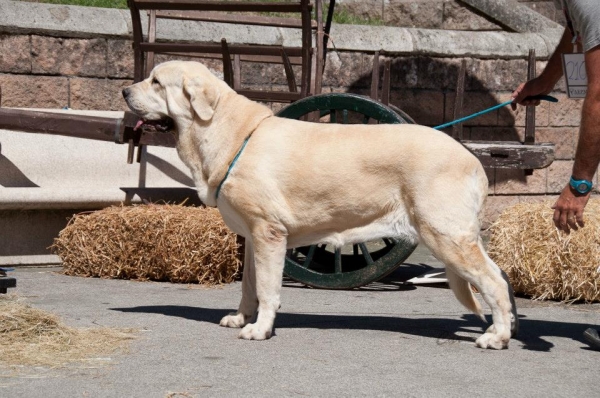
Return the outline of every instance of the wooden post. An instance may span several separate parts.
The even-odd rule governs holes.
[[[531,144],[535,143],[536,106],[527,106],[526,110],[525,131],[524,144]],[[528,65],[528,72],[527,79],[530,80],[536,77],[536,57],[534,48],[529,50]]]
[[[224,80],[232,89],[234,86],[234,75],[232,66],[232,62],[228,44],[225,38],[221,38],[221,45],[223,68]]]
[[[302,37],[302,66],[301,89],[301,96],[304,97],[310,95],[311,83],[311,52],[312,42],[311,17],[310,13],[309,0],[301,0]]]
[[[148,34],[148,43],[154,43],[156,38],[156,10],[149,10]],[[146,55],[145,71],[144,78],[148,76],[154,67],[154,52],[149,51]]]
[[[462,117],[463,110],[464,96],[465,83],[466,69],[466,60],[462,60],[460,68],[459,68],[457,84],[455,101],[454,105],[453,120],[456,120]],[[452,126],[452,137],[459,141],[463,140],[463,123],[459,123]]]
[[[385,59],[384,64],[383,80],[382,84],[381,97],[381,103],[385,105],[389,105],[390,100],[391,78],[391,59]]]
[[[371,93],[370,95],[373,100],[379,101],[379,96],[378,92],[379,88],[379,51],[376,51],[373,58],[372,74],[371,89]]]

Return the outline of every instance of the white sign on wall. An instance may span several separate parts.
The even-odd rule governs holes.
[[[583,98],[586,96],[588,83],[585,65],[584,53],[570,53],[568,54],[563,54],[563,67],[564,75],[567,87],[568,96],[571,98]]]

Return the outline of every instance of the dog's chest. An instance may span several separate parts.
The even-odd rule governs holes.
[[[219,200],[219,204],[218,208],[225,223],[233,232],[241,236],[248,238],[250,237],[249,229],[246,223],[239,213],[233,208],[227,200],[223,198]]]
[[[197,153],[193,149],[191,143],[181,140],[177,143],[177,151],[180,158],[190,170],[200,199],[205,204],[211,206],[216,206],[215,200],[208,196],[209,194],[208,178],[204,174],[201,160]]]

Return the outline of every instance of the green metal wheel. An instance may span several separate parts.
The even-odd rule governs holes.
[[[324,244],[295,248],[287,251],[284,272],[289,278],[313,287],[333,289],[349,289],[359,287],[381,279],[395,270],[409,257],[416,247],[415,243],[395,238],[385,238],[378,241],[347,245],[337,249]],[[414,123],[409,117],[367,97],[351,94],[330,93],[308,97],[293,103],[280,111],[277,116],[298,119],[308,115],[318,116],[321,122],[338,123],[387,123],[391,124]]]

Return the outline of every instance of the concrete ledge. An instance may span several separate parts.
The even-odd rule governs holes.
[[[34,255],[12,256],[0,256],[0,266],[23,266],[56,265],[61,263],[60,257],[56,255],[50,254],[42,254],[40,255]]]
[[[70,187],[66,189],[47,187],[49,188],[11,188],[2,190],[2,197],[0,201],[0,210],[45,210],[68,209],[79,209],[83,210],[92,209],[98,209],[127,202],[130,203],[141,203],[140,197],[136,197],[128,200],[126,192],[118,187],[103,189],[94,189],[89,187],[78,189],[74,189]]]
[[[478,58],[522,58],[528,54],[529,49],[535,49],[537,58],[548,58],[553,51],[540,34],[519,34],[503,32],[473,32],[414,29],[410,32],[415,40],[414,53],[450,57],[461,57],[470,56]]]
[[[543,59],[549,56],[560,39],[561,29],[547,29],[537,33],[477,32],[348,25],[334,24],[331,33],[331,46],[340,51],[372,51],[379,50],[399,54],[428,54],[436,56],[471,56],[485,58],[526,58],[529,48],[535,48],[537,56]],[[5,0],[0,0],[0,32],[39,34],[66,37],[93,38],[101,37],[131,39],[132,33],[129,11],[123,10],[20,2]],[[216,23],[208,25],[190,21],[158,21],[158,38],[166,40],[189,41],[195,40],[219,43],[224,36],[231,43],[300,46],[301,36],[298,30],[277,28],[240,26]]]
[[[16,1],[0,0],[0,30],[9,33],[46,34],[57,36],[85,38],[92,37],[118,37],[129,36],[131,31],[129,22],[124,18],[122,13],[115,9],[81,7]]]

